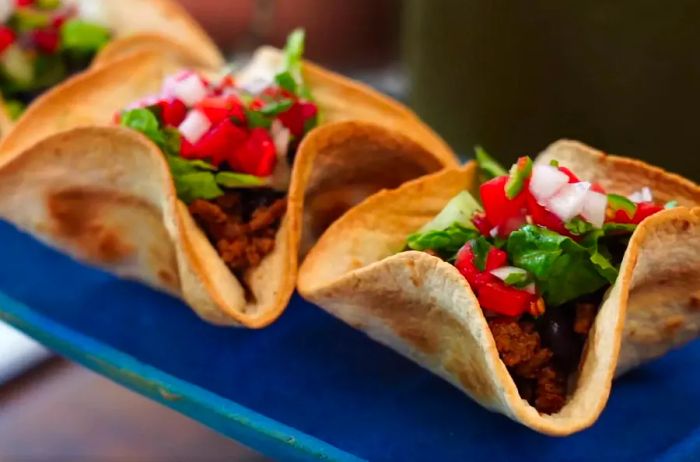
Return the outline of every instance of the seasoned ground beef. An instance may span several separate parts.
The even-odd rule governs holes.
[[[213,244],[224,261],[235,274],[240,275],[248,269],[257,266],[265,256],[274,249],[275,236],[286,210],[286,197],[282,194],[269,189],[229,190],[222,196],[211,201],[200,199],[193,201],[189,206],[189,211]]]
[[[566,404],[568,375],[576,370],[579,364],[583,346],[597,313],[602,292],[548,310],[535,321],[528,315],[519,319],[505,318],[490,318],[488,322],[501,358],[517,385],[521,396],[533,405],[539,412],[548,414],[557,412]]]
[[[554,366],[552,359],[553,355],[552,351],[541,344],[540,334],[536,331],[534,322],[524,319],[516,320],[509,318],[494,318],[487,320],[502,361],[507,366],[519,389],[521,396],[529,401],[539,411],[545,413],[553,413],[562,408],[566,400],[566,376]]]

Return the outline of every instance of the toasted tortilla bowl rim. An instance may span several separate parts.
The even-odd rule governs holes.
[[[677,220],[696,220],[700,213],[700,207],[679,207],[662,211],[643,220],[634,231],[625,252],[618,277],[606,293],[601,303],[601,309],[596,317],[597,321],[602,309],[617,310],[616,316],[610,322],[614,324],[612,331],[612,349],[602,351],[587,341],[604,328],[603,323],[595,323],[587,340],[579,371],[583,371],[585,363],[597,352],[597,368],[590,370],[583,386],[578,380],[576,387],[563,408],[555,414],[541,414],[520,396],[515,382],[500,358],[492,335],[478,302],[468,308],[477,310],[470,318],[476,320],[479,329],[488,329],[485,343],[481,343],[481,349],[485,352],[487,365],[490,374],[488,378],[495,390],[501,389],[505,408],[498,408],[501,412],[535,430],[553,436],[566,436],[589,427],[598,419],[608,400],[620,350],[631,283],[641,245],[647,233],[661,223]],[[300,270],[298,289],[301,295],[311,300],[326,298],[336,292],[336,288],[351,285],[354,279],[364,275],[378,276],[387,272],[391,266],[402,264],[413,267],[418,262],[432,263],[445,281],[455,281],[462,296],[477,300],[468,283],[454,266],[424,252],[408,251],[388,256],[357,269],[351,270],[330,281],[326,280],[315,284],[310,275],[306,275],[306,265],[315,266],[314,260],[323,256],[311,254]],[[471,162],[460,168],[450,168],[427,176],[437,176],[449,171],[464,171],[474,166]],[[433,371],[469,394],[450,374]],[[586,392],[585,398],[577,403],[578,413],[572,414],[571,407],[575,397]],[[336,226],[340,228],[343,221],[338,221],[330,227],[320,242],[327,236],[332,235]],[[370,204],[380,196],[381,192],[365,200],[364,204]],[[465,184],[463,189],[469,190],[473,185]],[[409,183],[424,182],[424,177]],[[683,179],[690,187],[695,185]],[[397,189],[408,186],[408,182]]]
[[[212,283],[207,271],[200,268],[203,260],[198,258],[186,234],[181,231],[186,227],[179,212],[178,203],[186,205],[177,197],[171,171],[159,147],[143,134],[135,130],[119,126],[81,126],[57,133],[42,139],[26,150],[26,152],[51,147],[58,141],[62,141],[67,137],[78,136],[83,133],[97,133],[108,136],[118,134],[119,137],[129,137],[131,142],[141,145],[144,154],[152,157],[165,175],[171,180],[162,185],[164,209],[166,207],[172,212],[177,230],[177,238],[181,239],[183,253],[192,267],[197,269],[197,276],[204,284],[210,297],[217,307],[221,310],[235,322],[251,328],[259,328],[264,327],[274,321],[284,310],[287,304],[284,299],[280,304],[278,299],[273,308],[260,311],[260,315],[256,316],[237,310],[226,303]],[[275,241],[286,239],[294,241],[297,237],[293,227],[289,227],[285,236],[276,236]],[[9,167],[16,162],[21,162],[24,156],[20,155],[10,160],[3,168]],[[293,287],[295,280],[295,274],[291,274],[284,280]],[[290,220],[291,209],[289,206],[282,219]],[[290,252],[290,258],[296,260],[294,252]],[[280,290],[281,295],[287,291]]]

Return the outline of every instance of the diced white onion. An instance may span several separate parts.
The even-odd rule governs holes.
[[[175,98],[179,99],[188,106],[193,106],[207,96],[208,91],[207,87],[199,76],[191,72],[189,75],[179,80],[177,80],[171,83],[169,82],[165,85],[171,85],[172,94]]]
[[[578,182],[564,185],[554,196],[549,199],[545,205],[546,208],[553,213],[563,221],[567,222],[581,213],[587,193],[592,185],[587,182]]]
[[[628,198],[632,201],[636,203],[645,202],[653,202],[653,197],[652,192],[650,188],[645,186],[639,190],[629,195]]]
[[[536,287],[534,282],[532,282],[524,287],[523,290],[529,293],[534,295],[536,292]]]
[[[9,20],[13,13],[15,8],[15,0],[0,0],[0,22],[4,24]]]
[[[526,275],[527,271],[521,268],[516,267],[512,266],[504,266],[490,271],[491,274],[500,279],[504,282],[511,274],[519,274]]]
[[[489,234],[490,236],[495,238],[498,234],[499,232],[499,228],[498,226],[494,226],[489,232]]]
[[[558,192],[561,188],[567,184],[569,180],[568,176],[553,166],[545,165],[538,165],[533,168],[532,175],[529,186],[530,191],[536,200],[541,204],[545,204],[548,199]]]
[[[84,21],[104,26],[110,27],[110,19],[105,7],[104,1],[88,0],[68,0],[63,3],[67,6],[74,6],[77,11],[77,16]]]
[[[291,136],[290,130],[283,125],[277,118],[271,123],[270,133],[274,143],[276,151],[278,157],[286,156],[288,149]]]
[[[586,194],[581,212],[581,216],[597,228],[602,228],[604,223],[607,206],[607,195],[590,190]]]
[[[201,138],[211,127],[211,123],[204,113],[198,110],[190,110],[183,121],[178,128],[183,137],[189,142],[193,144],[197,143]]]

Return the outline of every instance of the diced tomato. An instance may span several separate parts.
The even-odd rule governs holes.
[[[215,124],[228,117],[234,116],[241,121],[245,120],[243,109],[241,103],[235,95],[231,95],[229,96],[217,96],[204,98],[204,99],[195,105],[195,107],[203,112],[208,117],[211,122]]]
[[[267,96],[273,99],[296,99],[296,95],[285,89],[280,87],[274,86],[276,87],[268,87],[263,91],[263,95]]]
[[[613,212],[608,208],[607,214],[611,214],[613,215],[606,218],[606,222],[610,222],[624,224],[633,224],[633,218],[625,210],[619,209]]]
[[[660,205],[655,204],[652,202],[642,202],[637,204],[637,208],[634,216],[632,220],[634,224],[638,224],[646,218],[664,209],[664,207]]]
[[[20,7],[29,6],[33,5],[34,1],[35,0],[16,0],[15,2],[16,6]]]
[[[602,194],[607,194],[605,190],[600,183],[596,182],[593,182],[591,185],[591,190]]]
[[[51,27],[55,29],[60,29],[63,24],[67,21],[69,17],[68,13],[63,13],[65,14],[58,14],[54,16],[51,23]]]
[[[316,116],[318,112],[318,107],[314,103],[306,102],[300,102],[302,116],[305,121],[310,119]]]
[[[245,144],[248,136],[245,130],[237,126],[229,119],[224,119],[202,136],[202,137],[193,147],[194,152],[198,158],[206,158],[210,159],[212,164],[218,166],[224,161],[229,159],[238,148]],[[247,171],[243,173],[251,173]]]
[[[280,121],[287,128],[288,128],[293,136],[298,137],[302,136],[304,132],[304,118],[301,103],[296,102],[286,111],[277,116]]]
[[[578,177],[569,169],[567,167],[561,166],[559,167],[558,167],[560,171],[566,174],[569,178],[569,183],[576,183],[580,181]]]
[[[37,29],[31,32],[32,40],[39,50],[48,54],[53,54],[58,50],[59,42],[59,34],[57,29],[46,28],[44,29]]]
[[[485,270],[490,271],[500,267],[505,266],[508,262],[508,256],[506,252],[500,249],[494,247],[489,250],[486,261]]]
[[[251,110],[256,110],[256,111],[261,109],[265,106],[265,102],[261,99],[259,98],[255,98],[250,104],[249,106]]]
[[[480,194],[488,222],[498,227],[499,236],[506,236],[525,222],[527,193],[527,186],[513,199],[508,199],[505,190],[505,185],[508,180],[508,176],[501,176],[488,181],[482,184],[480,188]]]
[[[163,100],[158,103],[161,109],[161,114],[162,122],[166,125],[175,127],[179,126],[186,116],[187,112],[187,107],[180,99],[172,99],[170,100]]]
[[[181,137],[180,156],[186,159],[196,159],[200,157],[195,150],[193,145],[183,137]]]
[[[528,194],[527,201],[527,205],[529,213],[533,220],[534,224],[551,230],[566,236],[571,236],[570,232],[566,229],[564,222],[559,218],[537,202],[535,198]]]
[[[268,132],[262,128],[255,128],[250,133],[248,139],[234,150],[227,159],[230,166],[234,171],[250,174],[262,177],[266,177],[272,174],[277,160],[276,149],[273,141]]]
[[[7,48],[15,42],[16,38],[14,31],[10,28],[6,26],[0,26],[0,54]]]
[[[526,312],[529,308],[534,296],[525,291],[510,287],[499,281],[485,283],[480,289],[478,295],[478,299],[481,307],[502,315],[513,317],[519,316]]]
[[[472,288],[476,291],[477,283],[476,277],[481,273],[474,263],[474,255],[470,244],[466,243],[459,251],[455,262],[455,266],[458,270],[467,280]]]
[[[490,237],[490,232],[493,227],[486,217],[485,213],[476,213],[472,218],[472,222],[479,232],[486,237]]]
[[[225,90],[223,89],[231,88],[235,87],[235,81],[234,77],[230,74],[226,74],[221,80],[217,88],[220,91]]]

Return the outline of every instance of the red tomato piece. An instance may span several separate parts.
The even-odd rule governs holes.
[[[184,103],[178,99],[173,99],[171,100],[163,100],[158,103],[161,110],[161,117],[163,124],[175,127],[179,126],[185,118],[187,113],[187,109]]]
[[[489,250],[486,261],[485,270],[490,271],[503,266],[507,265],[508,261],[508,256],[506,252],[500,249],[494,247]]]
[[[566,236],[571,236],[570,232],[566,229],[564,222],[559,218],[537,202],[535,198],[528,194],[527,201],[527,207],[534,224],[551,230]]]
[[[625,211],[621,209],[615,211],[611,219],[606,219],[606,222],[609,222],[625,224],[629,224],[633,223],[633,218]]]
[[[493,227],[493,225],[489,222],[484,213],[476,213],[472,218],[472,222],[479,232],[486,237],[490,237],[490,232]]]
[[[183,137],[180,138],[181,141],[180,150],[180,156],[186,159],[196,159],[200,157],[195,150],[193,145]]]
[[[284,126],[289,129],[292,135],[296,137],[301,137],[304,132],[304,117],[302,111],[302,107],[299,102],[295,102],[287,111],[280,113],[277,117]]]
[[[591,185],[591,190],[602,194],[607,194],[605,190],[600,183],[596,182],[593,182]]]
[[[470,244],[466,243],[459,251],[455,262],[455,266],[458,270],[467,280],[472,288],[476,291],[476,279],[480,272],[474,263],[474,255]]]
[[[241,124],[245,122],[245,115],[242,103],[235,95],[227,96],[214,96],[205,98],[194,106],[203,112],[214,125],[226,118],[234,117],[235,121]]]
[[[58,30],[49,28],[47,29],[37,29],[31,32],[32,40],[39,50],[48,54],[53,54],[58,50],[59,42],[59,35]]]
[[[525,291],[510,287],[499,281],[484,284],[480,289],[478,295],[478,300],[482,307],[499,314],[511,317],[516,317],[521,315],[527,311],[534,296]]]
[[[201,158],[207,158],[211,159],[211,163],[217,166],[230,157],[240,146],[244,145],[248,136],[245,130],[237,126],[229,119],[224,119],[207,132],[194,146],[194,152]]]
[[[580,181],[578,177],[569,169],[566,167],[561,166],[559,167],[558,167],[560,171],[566,174],[569,178],[569,183],[576,183]]]
[[[0,26],[0,53],[2,52],[16,41],[16,36],[13,30],[6,26]]]
[[[642,202],[637,205],[637,208],[635,214],[632,220],[633,224],[638,224],[646,218],[664,209],[664,207],[660,205],[655,204],[652,202]]]
[[[55,29],[60,29],[61,27],[68,19],[69,18],[68,13],[64,13],[66,14],[58,14],[56,15],[52,18],[51,27]]]
[[[513,199],[508,199],[505,190],[505,186],[508,180],[508,176],[502,176],[490,180],[482,184],[480,188],[480,194],[488,222],[499,227],[499,235],[506,236],[525,222],[527,191],[527,186]]]
[[[16,6],[21,7],[29,6],[33,5],[34,1],[35,0],[16,0],[15,2]]]
[[[262,128],[255,128],[250,133],[246,141],[240,145],[231,153],[227,159],[230,167],[235,171],[263,177],[271,175],[274,169],[277,159],[275,146],[273,141],[268,132]]]

